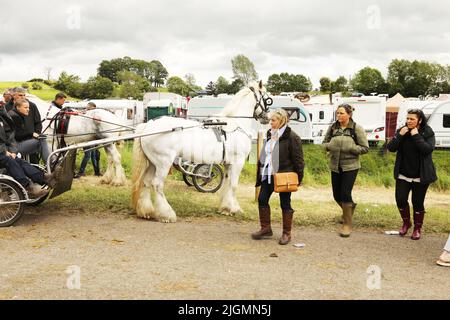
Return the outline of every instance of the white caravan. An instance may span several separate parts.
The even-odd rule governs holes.
[[[386,101],[385,97],[369,96],[364,96],[360,97],[340,98],[336,100],[336,107],[341,104],[346,103],[352,106],[354,110],[353,113],[353,119],[365,129],[369,143],[372,145],[380,141],[385,141]]]
[[[298,100],[289,97],[279,96],[270,96],[273,100],[273,105],[269,107],[271,110],[282,108],[286,110],[290,117],[289,127],[300,136],[302,140],[310,142],[312,141],[312,126],[310,118],[306,110]],[[207,96],[195,97],[189,101],[188,108],[188,118],[199,119],[204,119],[218,114],[233,97],[232,95],[221,95],[217,97]],[[254,120],[252,128],[255,132],[254,133],[253,140],[257,139],[257,132],[260,130],[267,130],[269,126],[267,125],[261,125],[258,121]]]
[[[152,105],[157,105],[159,102],[153,102],[157,100],[161,101],[161,104],[166,103],[167,99],[171,101],[174,109],[175,109],[175,116],[185,116],[187,112],[187,105],[188,103],[186,97],[174,93],[166,92],[149,92],[144,95],[143,100],[143,105],[147,107],[149,106],[149,102],[152,101]]]
[[[450,148],[450,101],[441,101],[435,106],[434,110],[430,116],[428,120],[428,124],[433,130],[435,134],[436,144],[436,148]]]
[[[397,118],[397,123],[396,130],[397,130],[402,127],[405,126],[406,121],[407,111],[410,109],[418,109],[423,110],[428,119],[434,109],[435,104],[436,105],[437,101],[433,100],[406,100],[400,105]]]
[[[135,126],[139,124],[144,122],[144,109],[142,101],[134,100],[92,100],[76,102],[66,102],[63,107],[69,107],[75,109],[85,109],[89,101],[95,103],[97,108],[107,110],[113,113],[121,119],[122,119],[125,125],[131,126]]]
[[[321,144],[327,131],[329,126],[336,120],[336,115],[335,110],[337,106],[336,105],[315,103],[305,103],[304,106],[307,111],[308,111],[310,119],[312,123],[312,133],[314,144]]]

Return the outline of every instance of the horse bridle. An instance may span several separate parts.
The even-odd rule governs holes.
[[[263,112],[263,114],[267,114],[269,112],[269,108],[273,103],[273,99],[268,96],[264,91],[264,93],[260,90],[258,90],[260,95],[259,97],[258,97],[254,88],[253,87],[249,87],[249,89],[253,92],[256,102],[254,109],[253,118],[257,121],[259,117],[256,113],[256,112],[260,107]]]

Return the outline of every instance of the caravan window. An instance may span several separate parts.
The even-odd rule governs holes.
[[[300,113],[300,109],[287,108],[283,108],[287,113],[289,117],[290,120],[295,120],[301,122],[307,122],[307,120],[306,115],[301,112]]]
[[[443,117],[443,127],[446,128],[450,128],[450,114],[444,114]]]
[[[133,109],[127,109],[127,118],[128,120],[132,120],[133,118]]]
[[[319,114],[319,119],[322,120],[324,119],[324,111],[320,111]]]

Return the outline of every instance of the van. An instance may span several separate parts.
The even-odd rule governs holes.
[[[302,103],[295,99],[290,97],[278,96],[271,96],[273,103],[270,107],[271,110],[282,108],[286,110],[290,119],[289,125],[292,129],[295,132],[306,142],[312,142],[312,125],[308,114]],[[188,118],[203,120],[203,119],[217,115],[234,96],[232,95],[221,95],[220,97],[208,96],[196,97],[191,99],[188,104]],[[257,132],[260,130],[267,130],[270,125],[263,125],[259,122],[255,120],[252,120],[252,128],[256,134],[252,137],[255,141],[257,138]]]
[[[386,100],[384,97],[370,96],[363,96],[359,97],[340,98],[336,100],[336,107],[344,103],[351,105],[354,109],[353,114],[353,118],[355,122],[363,127],[367,135],[369,145],[373,146],[381,141],[385,141],[386,129],[385,131],[386,109]]]

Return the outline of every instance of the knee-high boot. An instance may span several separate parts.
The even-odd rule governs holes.
[[[257,232],[253,233],[251,235],[254,240],[258,240],[270,237],[274,234],[273,233],[271,227],[271,215],[270,206],[264,207],[260,206],[258,207],[259,211],[259,216],[261,229]]]

